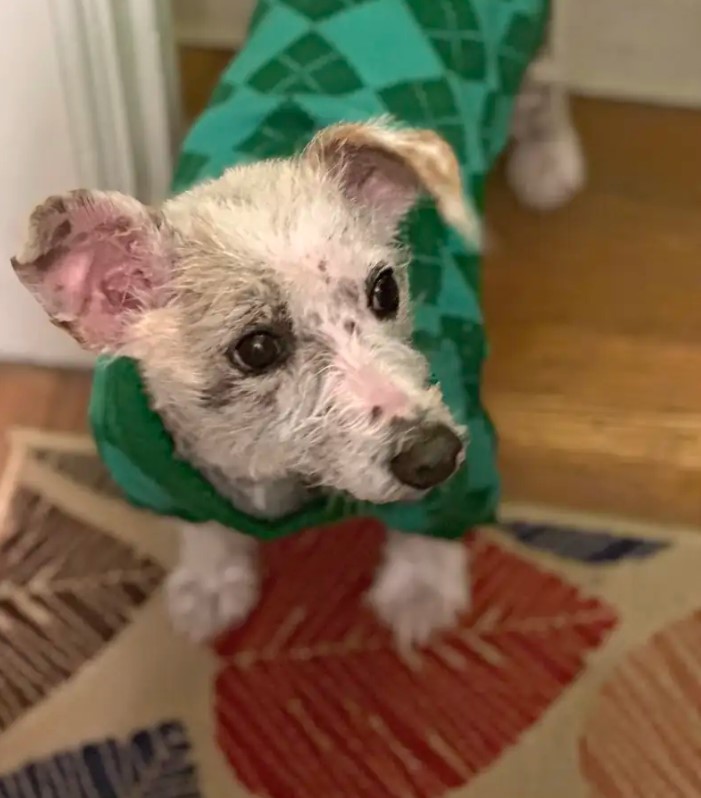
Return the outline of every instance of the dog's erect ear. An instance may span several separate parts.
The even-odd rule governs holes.
[[[51,197],[35,209],[31,216],[25,244],[12,263],[19,277],[43,306],[53,322],[71,333],[85,348],[95,351],[116,351],[126,343],[130,325],[142,311],[158,304],[169,268],[168,238],[160,215],[132,198],[115,192],[78,190],[62,196]]]
[[[479,245],[480,224],[464,192],[458,161],[450,145],[438,134],[429,130],[401,129],[381,121],[367,124],[348,123],[335,125],[322,130],[309,144],[304,156],[317,160],[338,176],[347,195],[355,201],[368,207],[383,223],[394,228],[416,201],[421,191],[431,195],[444,219],[468,241]]]

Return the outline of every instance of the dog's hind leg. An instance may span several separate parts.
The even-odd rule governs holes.
[[[507,176],[512,190],[523,204],[534,209],[544,211],[556,209],[570,200],[583,187],[586,176],[586,164],[580,140],[571,116],[568,95],[561,76],[555,47],[544,49],[527,74],[516,102],[512,124],[512,148],[507,161]]]

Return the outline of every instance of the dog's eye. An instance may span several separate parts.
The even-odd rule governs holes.
[[[396,315],[400,301],[400,293],[398,284],[391,268],[386,268],[378,274],[371,285],[368,297],[369,306],[377,318],[382,319],[392,318]]]
[[[265,372],[279,365],[285,358],[287,351],[282,339],[274,333],[268,330],[257,330],[246,335],[235,343],[229,350],[229,356],[234,365],[248,372],[258,374]]]

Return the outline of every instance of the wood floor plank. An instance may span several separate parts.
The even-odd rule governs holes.
[[[492,359],[489,364],[486,383],[488,397],[494,396],[496,401],[502,393],[523,392],[556,397],[571,402],[573,411],[578,404],[597,404],[617,410],[649,412],[657,410],[697,412],[700,408],[701,344],[685,339],[664,339],[648,334],[611,333],[569,324],[532,323],[526,326],[518,322],[504,322],[491,328]]]
[[[222,49],[206,49],[195,47],[180,47],[179,55],[183,109],[186,120],[190,121],[203,111],[217,82],[219,76],[228,64],[233,55],[233,51]]]
[[[87,432],[88,428],[87,417],[87,407],[89,398],[91,382],[90,375],[84,371],[68,371],[59,373],[54,396],[54,401],[49,411],[47,423],[50,428],[59,431],[74,432]]]
[[[564,322],[596,330],[701,340],[701,315],[697,311],[700,282],[699,257],[701,250],[701,207],[678,208],[639,203],[635,199],[596,194],[592,189],[570,208],[546,217],[529,213],[517,207],[501,186],[491,194],[490,217],[497,219],[494,248],[488,256],[484,276],[486,315],[492,329],[517,320],[524,325]]]
[[[697,413],[614,409],[609,406],[575,403],[563,398],[522,394],[501,394],[492,400],[491,409],[505,445],[517,448],[568,453],[573,455],[598,456],[623,466],[629,463],[649,463],[652,467],[663,466],[673,469],[701,471],[701,407]]]
[[[4,463],[7,452],[7,429],[12,426],[31,426],[44,427],[48,425],[50,411],[54,398],[56,387],[60,377],[58,372],[13,364],[0,366],[0,468]]]
[[[574,114],[577,127],[586,144],[590,168],[590,188],[595,191],[614,192],[643,201],[675,206],[683,209],[701,203],[701,149],[698,143],[701,136],[701,113],[692,109],[667,107],[579,98],[574,105]]]
[[[504,444],[501,455],[501,463],[505,495],[510,499],[586,511],[598,514],[615,514],[650,522],[662,522],[688,525],[699,528],[701,516],[701,495],[698,470],[684,470],[647,462],[622,462],[606,457],[541,450]]]
[[[495,244],[487,258],[484,277],[486,315],[492,354],[486,370],[485,394],[501,435],[501,459],[507,496],[602,512],[617,512],[645,518],[701,524],[701,442],[698,435],[701,410],[701,315],[698,311],[701,275],[701,113],[588,100],[576,102],[575,111],[589,162],[589,187],[569,206],[552,214],[532,214],[517,204],[499,172],[490,186],[488,207]]]

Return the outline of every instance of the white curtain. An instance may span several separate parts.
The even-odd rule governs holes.
[[[72,122],[74,145],[85,185],[113,189],[135,194],[145,202],[157,202],[167,193],[179,131],[179,104],[168,0],[50,0],[64,84]]]
[[[0,0],[0,91],[4,112],[0,117],[0,345],[0,360],[20,360],[55,365],[88,365],[93,361],[66,335],[56,329],[14,275],[8,260],[17,253],[31,209],[48,195],[79,187],[115,189],[133,193],[146,202],[157,202],[167,194],[178,133],[178,95],[172,58],[168,0]]]

